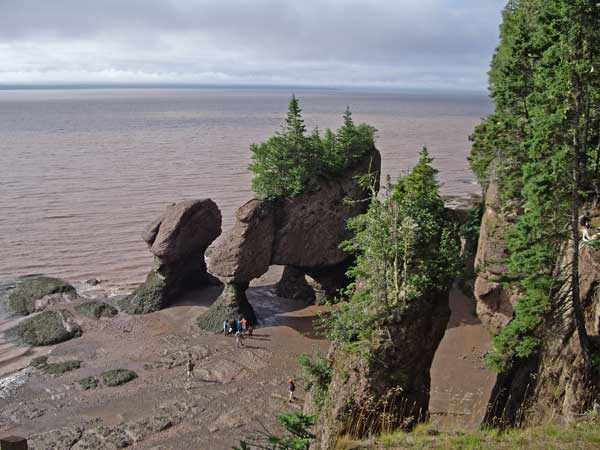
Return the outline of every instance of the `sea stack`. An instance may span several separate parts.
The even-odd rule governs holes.
[[[183,290],[219,283],[216,279],[208,273],[204,257],[206,249],[221,233],[221,213],[215,202],[209,199],[189,200],[169,205],[163,215],[156,219],[147,227],[142,236],[154,257],[154,266],[144,283],[129,296],[120,302],[121,309],[130,314],[141,314],[160,310],[172,302]]]
[[[368,206],[369,193],[356,179],[371,172],[378,182],[381,160],[379,152],[374,148],[364,158],[335,177],[318,180],[318,187],[289,199],[265,200],[253,199],[241,206],[236,214],[236,222],[214,249],[209,262],[209,271],[226,284],[223,293],[205,314],[198,319],[198,324],[201,328],[214,331],[220,330],[224,320],[242,315],[252,322],[256,320],[254,312],[244,292],[252,280],[266,273],[271,265],[293,266],[295,278],[305,274],[313,278],[321,290],[331,297],[347,284],[345,272],[352,259],[350,255],[339,248],[341,242],[349,237],[346,226],[347,220],[365,212]]]

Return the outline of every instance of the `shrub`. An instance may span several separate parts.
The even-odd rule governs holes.
[[[318,408],[322,408],[331,380],[331,368],[328,361],[318,352],[314,352],[312,356],[307,354],[301,354],[298,359],[301,367],[301,379],[306,390],[311,392],[314,404]]]

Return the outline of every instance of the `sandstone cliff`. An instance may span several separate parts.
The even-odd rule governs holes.
[[[582,335],[578,330],[569,291],[567,241],[563,253],[555,268],[555,279],[563,280],[551,294],[550,304],[536,335],[542,344],[529,358],[515,359],[510,369],[498,374],[484,422],[493,425],[514,425],[526,423],[538,423],[545,420],[559,418],[569,420],[584,412],[590,406],[594,396],[594,375],[591,365],[591,350],[598,335],[599,306],[598,279],[600,275],[600,252],[587,245],[582,245],[580,253],[580,286],[582,302],[585,311],[587,335]],[[494,333],[498,333],[512,318],[514,306],[519,299],[519,289],[506,278],[508,270],[501,260],[508,255],[505,242],[506,234],[511,226],[510,219],[498,206],[498,183],[493,175],[485,196],[485,211],[483,216],[476,260],[478,272],[474,290],[479,318]]]

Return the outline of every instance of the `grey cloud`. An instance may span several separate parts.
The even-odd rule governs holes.
[[[437,79],[437,83],[481,89],[485,84],[485,74],[497,37],[503,0],[199,0],[0,0],[0,62],[9,55],[13,60],[0,65],[0,83],[9,75],[30,70],[33,65],[38,71],[91,71],[113,70],[159,74],[180,74],[180,78],[192,77],[196,74],[218,73],[233,80],[248,78],[252,81],[320,82],[335,77],[330,84],[418,84],[419,79]],[[74,50],[68,50],[69,43],[75,43]]]

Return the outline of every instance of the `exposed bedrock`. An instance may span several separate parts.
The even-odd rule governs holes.
[[[150,224],[143,233],[142,236],[154,257],[154,267],[147,277],[146,281],[129,296],[121,301],[119,305],[125,312],[132,314],[142,314],[159,310],[171,303],[182,291],[219,282],[208,273],[204,257],[204,253],[209,246],[221,233],[222,220],[220,210],[211,199],[184,201],[168,206],[165,213]]]
[[[600,305],[600,292],[597,281],[600,276],[600,251],[583,246],[580,255],[580,292],[586,318],[587,333],[581,334],[578,329],[569,288],[569,283],[566,279],[561,288],[551,294],[549,311],[539,327],[538,336],[541,343],[538,349],[528,358],[516,360],[510,369],[499,374],[491,396],[485,422],[489,424],[511,425],[536,424],[551,420],[559,420],[570,421],[587,411],[597,398],[595,374],[591,366],[590,349],[598,342],[598,332],[596,319]],[[570,257],[565,249],[561,262],[557,265],[556,278],[564,278]]]
[[[417,299],[411,300],[404,310],[399,310],[390,318],[381,336],[375,338],[370,345],[367,356],[332,347],[329,356],[333,373],[325,402],[316,425],[317,440],[315,450],[330,450],[334,448],[338,436],[348,434],[355,436],[365,436],[387,429],[408,428],[427,418],[430,392],[430,369],[435,352],[444,334],[450,315],[448,303],[448,290],[432,291]],[[314,413],[307,401],[304,408],[307,413]]]
[[[569,288],[569,242],[564,242],[564,249],[555,269],[555,279],[564,280],[561,286],[551,293],[548,311],[537,330],[537,337],[541,344],[531,356],[523,359],[515,358],[511,368],[499,374],[491,395],[484,423],[494,425],[513,425],[536,423],[559,418],[568,421],[588,409],[596,394],[591,387],[596,384],[590,362],[590,351],[598,346],[598,334],[600,327],[600,291],[598,280],[600,276],[600,252],[585,244],[580,249],[579,262],[581,302],[584,310],[586,334],[578,331]],[[498,185],[493,177],[485,196],[485,210],[482,221],[476,263],[479,270],[475,285],[478,318],[493,332],[499,332],[512,318],[514,305],[518,302],[520,293],[518,288],[501,282],[508,273],[506,266],[497,260],[507,256],[505,237],[511,225],[506,213],[501,212],[498,203]]]
[[[519,296],[518,290],[514,287],[503,285],[500,279],[507,274],[506,265],[500,261],[508,256],[505,239],[507,232],[512,224],[500,209],[498,198],[498,183],[493,173],[490,182],[486,190],[484,201],[484,210],[480,230],[480,235],[474,264],[477,271],[477,275],[474,285],[474,294],[476,301],[477,316],[493,332],[498,332],[512,319],[514,306]]]
[[[319,180],[318,189],[301,194],[291,199],[282,199],[271,201],[251,200],[240,207],[236,214],[236,222],[214,249],[209,262],[209,271],[227,284],[233,284],[237,293],[240,287],[263,275],[271,265],[292,266],[297,276],[302,272],[309,275],[323,286],[323,292],[332,295],[346,284],[345,276],[340,275],[340,267],[347,264],[351,257],[339,248],[340,243],[349,237],[346,225],[347,220],[366,211],[368,206],[369,192],[360,186],[356,177],[370,172],[379,177],[380,165],[380,154],[374,149],[369,155],[337,177]],[[217,312],[224,302],[218,300],[207,314],[216,319],[206,322],[201,319],[200,324],[219,323],[218,331],[228,316],[223,316],[216,320]],[[248,314],[247,305],[240,303],[239,312]],[[227,295],[232,289],[225,289],[223,295]],[[234,304],[228,300],[227,304],[232,308]],[[246,296],[236,295],[242,301]],[[303,291],[307,288],[301,285]]]

